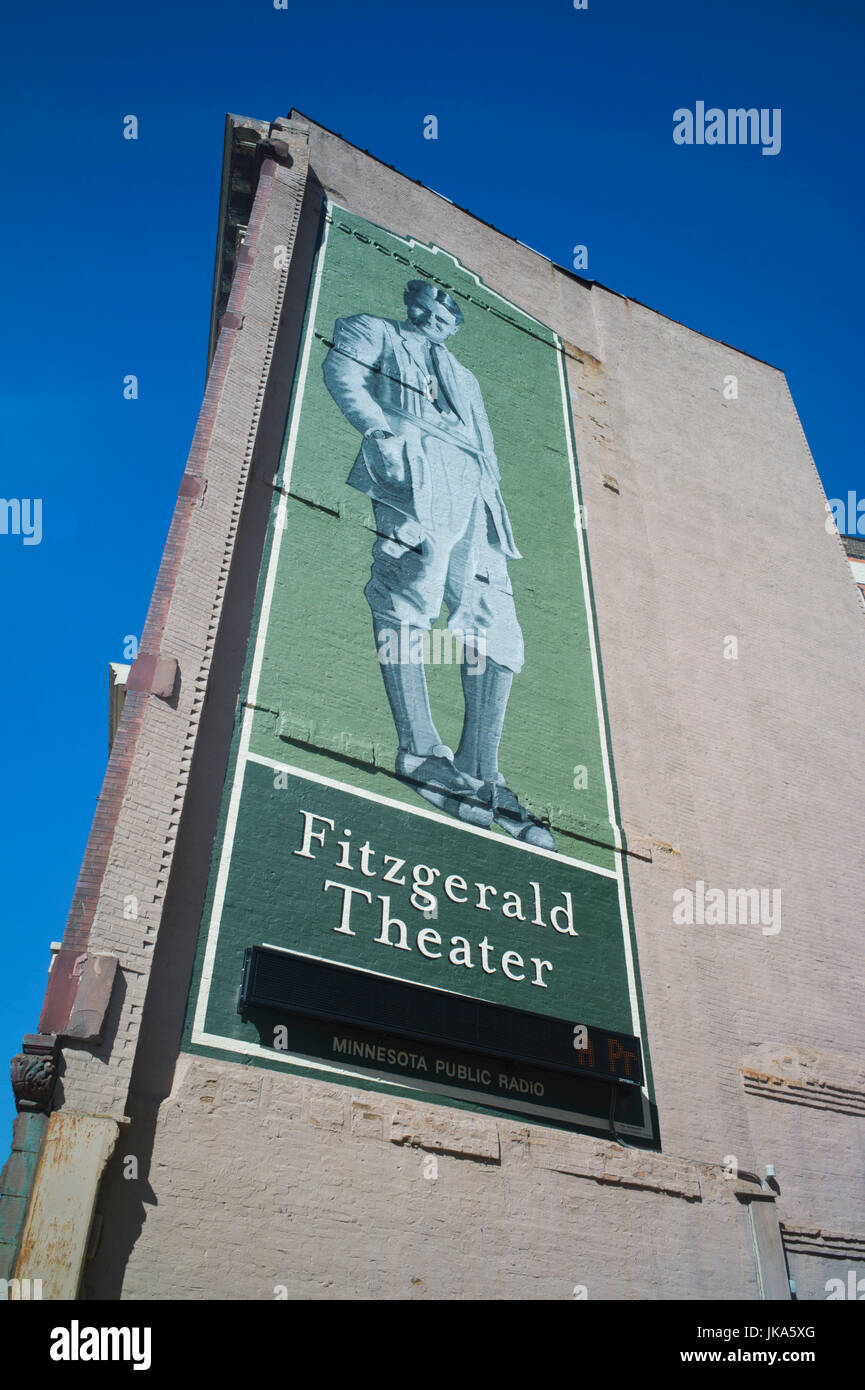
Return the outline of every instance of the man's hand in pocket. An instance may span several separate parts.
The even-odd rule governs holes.
[[[404,453],[404,441],[396,435],[368,435],[365,442],[371,453],[371,462],[374,469],[384,480],[394,484],[403,484],[406,480],[406,463]]]

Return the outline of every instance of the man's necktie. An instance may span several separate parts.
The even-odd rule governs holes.
[[[435,379],[436,391],[433,403],[438,411],[443,414],[451,414],[462,423],[462,418],[457,410],[445,385],[443,364],[440,357],[441,349],[438,344],[430,344],[429,354]]]

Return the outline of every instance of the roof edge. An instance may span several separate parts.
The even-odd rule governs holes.
[[[377,162],[408,181],[420,186],[478,222],[537,256],[559,273],[591,290],[596,288],[644,309],[701,337],[784,375],[784,369],[721,339],[717,339],[632,296],[617,290],[597,280],[587,279],[526,244],[516,237],[476,214],[423,183],[421,179],[413,178],[368,150],[361,147],[296,108],[292,108],[288,114],[288,119],[298,119],[309,123]]]

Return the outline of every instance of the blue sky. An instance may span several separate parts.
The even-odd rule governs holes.
[[[273,6],[272,0],[212,0],[206,5],[46,2],[9,13],[3,22],[5,353],[0,386],[0,497],[42,498],[42,543],[0,534],[4,676],[0,688],[3,747],[2,905],[4,968],[0,975],[0,1058],[8,1058],[37,1024],[52,939],[61,938],[107,760],[107,662],[121,659],[125,636],[141,631],[202,395],[225,112],[273,119],[293,106],[562,264],[571,265],[574,244],[588,246],[587,276],[784,369],[828,497],[865,493],[859,426],[863,356],[861,97],[865,11],[851,0],[728,0],[592,0],[579,12],[570,0],[349,4]],[[708,106],[782,109],[782,150],[765,157],[758,147],[675,145],[672,112],[700,101]],[[785,523],[784,496],[766,498],[766,544]],[[0,1164],[14,1110],[7,1081],[0,1083]],[[139,376],[139,399],[125,402],[121,387],[128,372]],[[139,117],[139,140],[122,139],[124,115]],[[438,116],[439,139],[422,138],[427,114]]]

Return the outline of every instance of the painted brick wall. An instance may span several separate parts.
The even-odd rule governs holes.
[[[86,1297],[112,1297],[122,1267],[124,1298],[294,1298],[573,1299],[580,1284],[587,1298],[756,1297],[746,1209],[715,1169],[643,1154],[635,1166],[629,1153],[603,1141],[456,1112],[185,1055],[178,1063],[173,1092],[161,1107],[149,1168],[150,1198],[140,1227],[140,1184],[122,1179],[123,1156],[117,1154],[108,1183],[103,1241],[85,1284]],[[135,1150],[134,1129],[123,1151]]]
[[[824,497],[782,373],[602,288],[592,288],[313,125],[304,230],[314,216],[316,182],[361,215],[450,250],[497,289],[554,327],[570,345],[569,376],[621,812],[631,845],[630,879],[660,1117],[662,1155],[646,1155],[600,1140],[407,1103],[176,1053],[265,517],[266,483],[276,464],[278,425],[259,454],[225,599],[210,680],[184,689],[183,701],[209,700],[197,736],[179,836],[165,795],[179,769],[171,734],[179,712],[150,700],[96,917],[98,948],[120,953],[128,991],[104,1050],[66,1049],[66,1103],[132,1116],[102,1187],[103,1238],[84,1285],[90,1297],[273,1297],[277,1285],[293,1297],[564,1297],[585,1284],[589,1297],[757,1297],[746,1202],[756,1184],[724,1180],[724,1163],[757,1173],[774,1163],[779,1177],[778,1215],[798,1236],[807,1297],[821,1297],[826,1280],[862,1260],[858,1163],[865,1101],[858,920],[863,890],[858,824],[857,756],[865,710],[865,625],[838,538],[824,531]],[[181,579],[211,574],[199,606],[190,598],[165,647],[198,672],[238,490],[250,395],[224,402],[224,442],[208,466],[205,508],[181,562]],[[781,931],[765,935],[759,926],[675,926],[673,893],[702,879],[709,887],[781,890]],[[170,841],[154,964],[146,921],[126,930],[111,904],[136,888],[130,865],[152,861]],[[278,357],[289,368],[305,283],[289,290]],[[278,288],[259,260],[256,303],[265,337]],[[281,171],[282,212],[291,209],[291,171]],[[738,377],[738,399],[724,400],[724,377]],[[274,375],[273,421],[285,411]],[[122,1176],[127,1155],[137,1158],[138,1177]],[[724,658],[727,638],[738,639],[737,659]]]

